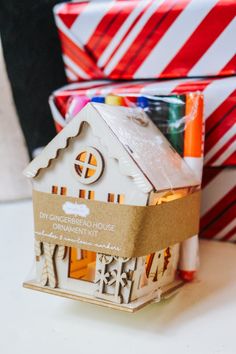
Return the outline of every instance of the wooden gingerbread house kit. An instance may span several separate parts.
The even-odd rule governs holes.
[[[36,270],[35,278],[24,283],[25,287],[50,293],[132,312],[153,301],[159,301],[163,295],[176,288],[179,284],[176,277],[181,242],[198,233],[200,192],[199,182],[191,170],[145,113],[140,110],[89,102],[85,107],[49,144],[38,157],[31,162],[24,172],[27,177],[32,178],[35,230],[35,248]]]

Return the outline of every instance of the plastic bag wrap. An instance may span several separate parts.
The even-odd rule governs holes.
[[[202,159],[202,96],[197,93],[177,96],[173,95],[166,96],[140,95],[130,93],[119,96],[115,95],[77,96],[73,95],[67,99],[64,114],[60,119],[66,123],[71,122],[27,169],[26,173],[50,166],[54,184],[69,186],[72,194],[55,196],[48,192],[47,181],[41,183],[34,182],[39,200],[34,199],[35,217],[35,225],[46,230],[47,237],[58,237],[46,223],[38,219],[39,211],[38,206],[43,209],[43,213],[50,215],[52,207],[55,215],[61,215],[61,201],[78,201],[78,181],[72,183],[68,175],[62,172],[68,169],[66,163],[71,161],[61,155],[71,143],[77,152],[79,146],[90,146],[91,141],[106,161],[106,168],[110,164],[108,180],[96,181],[95,194],[100,196],[93,203],[98,203],[111,200],[100,198],[101,190],[106,199],[111,187],[120,188],[125,195],[125,204],[134,210],[136,205],[143,205],[145,217],[138,218],[137,214],[126,222],[124,217],[118,216],[119,212],[106,213],[92,212],[92,201],[82,202],[90,208],[91,216],[103,220],[101,215],[114,216],[114,225],[129,225],[126,229],[119,233],[122,239],[121,246],[133,244],[143,249],[139,252],[127,253],[99,250],[88,239],[90,245],[81,250],[78,245],[68,243],[72,236],[64,235],[61,229],[60,240],[68,240],[64,243],[37,237],[39,231],[35,232],[36,274],[31,281],[26,282],[24,286],[69,297],[84,298],[90,301],[110,301],[113,305],[118,303],[131,310],[154,299],[159,299],[166,286],[175,287],[178,260],[180,255],[180,271],[184,279],[192,279],[198,262],[198,237],[194,236],[186,241],[186,238],[197,233],[197,227],[184,238],[172,238],[183,225],[199,224],[196,217],[185,224],[187,212],[193,208],[184,206],[181,210],[181,204],[201,182],[196,177],[194,162],[189,169],[187,159]],[[149,208],[167,210],[172,204],[172,210],[161,217],[155,214],[151,222]],[[152,243],[151,239],[155,241],[161,239],[161,231],[166,244],[147,249]],[[120,177],[113,175],[111,171],[117,171],[117,165],[110,165],[111,161],[119,162]],[[78,137],[82,122],[88,122],[83,125],[81,138],[72,139],[67,143],[71,137]],[[119,278],[126,277],[126,282],[121,290]],[[104,244],[104,232],[95,245]],[[139,195],[146,198],[143,204],[138,203]],[[200,143],[195,145],[196,131],[199,135]],[[58,164],[47,164],[57,156]],[[118,240],[119,237],[109,238],[109,244]],[[137,230],[138,237],[132,237],[132,229]],[[175,209],[182,212],[174,219]],[[128,198],[131,194],[135,198],[131,204]],[[90,125],[94,132],[86,133]],[[41,203],[47,193],[47,203]],[[104,283],[104,276],[108,277],[106,287]],[[142,281],[135,284],[137,276]],[[174,227],[169,236],[170,225]],[[97,103],[88,105],[89,100]],[[190,136],[194,136],[192,146]],[[147,242],[147,234],[152,238]],[[133,187],[137,193],[132,194]],[[101,203],[99,211],[103,210]],[[163,133],[171,144],[164,138]],[[194,151],[193,157],[189,152]],[[170,215],[173,220],[169,223]]]
[[[180,94],[160,95],[156,95],[154,89],[145,90],[145,94],[132,92],[132,88],[126,88],[125,84],[116,84],[113,90],[114,94],[106,94],[106,91],[111,92],[110,86],[106,87],[99,87],[92,89],[83,88],[79,89],[74,89],[70,84],[71,89],[64,90],[63,95],[56,94],[56,99],[52,96],[50,100],[50,104],[57,131],[60,131],[89,101],[129,107],[137,107],[145,112],[170,142],[173,147],[188,164],[192,168],[200,183],[202,178],[204,139],[203,96],[200,92],[188,92]]]

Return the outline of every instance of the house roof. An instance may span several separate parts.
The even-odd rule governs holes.
[[[108,105],[96,103],[89,103],[84,108],[47,146],[28,166],[23,173],[28,177],[34,177],[38,174],[39,170],[48,166],[51,160],[56,158],[60,149],[66,148],[69,139],[78,135],[81,129],[83,122],[86,122],[92,127],[94,135],[99,136],[108,149],[110,155],[118,160],[121,172],[133,178],[135,182],[143,191],[147,192],[153,189],[159,191],[174,188],[178,188],[198,185],[199,183],[192,171],[180,156],[175,151],[160,131],[152,122],[144,112],[137,109],[132,109],[125,107]]]

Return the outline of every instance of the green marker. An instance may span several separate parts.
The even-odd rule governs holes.
[[[169,109],[168,104],[165,100],[166,96],[151,96],[147,95],[149,96],[142,96],[138,97],[137,102],[137,106],[143,108],[144,110],[151,119],[156,126],[161,130],[164,135],[166,135],[166,133],[167,127],[166,127]]]
[[[185,115],[185,102],[186,98],[185,95],[171,95],[170,98],[172,102],[169,102],[168,105],[169,110],[168,115],[167,124],[168,122],[167,138],[176,151],[182,156],[183,156],[184,139],[184,123],[180,121],[178,125],[178,121],[182,119]]]

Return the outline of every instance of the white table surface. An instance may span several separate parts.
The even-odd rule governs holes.
[[[236,353],[236,245],[225,243],[201,241],[201,268],[196,282],[187,285],[174,297],[162,303],[150,305],[134,314],[125,313],[29,290],[22,288],[22,282],[30,277],[30,269],[33,263],[33,220],[30,200],[16,203],[0,204],[0,237],[1,241],[0,274],[0,354],[42,354],[57,353],[80,354],[95,353],[108,354],[144,353],[152,354],[179,353],[183,354],[187,353],[208,354],[216,353],[231,354]]]

